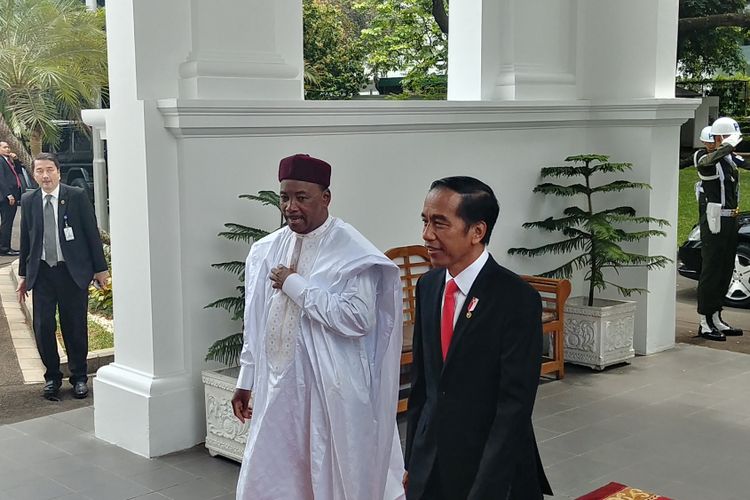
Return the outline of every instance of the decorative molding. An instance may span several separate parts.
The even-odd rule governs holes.
[[[227,372],[234,373],[237,369],[223,369],[221,370],[206,370],[202,372],[202,379],[204,383],[206,426],[207,433],[205,441],[205,445],[212,456],[219,455],[241,462],[246,445],[250,422],[240,423],[234,415],[231,403],[237,379],[222,373]]]
[[[701,103],[696,99],[642,99],[613,102],[593,102],[584,100],[556,101],[509,101],[499,102],[477,101],[309,101],[280,100],[276,101],[173,99],[160,99],[157,104],[164,118],[165,127],[176,137],[218,137],[347,134],[376,134],[380,133],[539,129],[572,127],[577,128],[611,126],[678,126],[693,116],[694,109]]]

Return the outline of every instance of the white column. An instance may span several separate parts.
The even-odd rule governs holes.
[[[513,34],[512,11],[513,0],[466,0],[452,4],[449,19],[449,41],[448,100],[493,100],[495,96],[495,87],[502,70],[503,74],[502,85],[505,99],[514,99]]]
[[[240,99],[245,98],[268,99],[303,99],[303,73],[302,32],[299,28],[302,23],[302,2],[298,0],[275,0],[271,2],[264,0],[190,0],[190,24],[192,47],[187,59],[180,67],[180,98]]]
[[[678,8],[678,0],[633,0],[626,2],[615,0],[579,0],[578,74],[578,97],[586,99],[649,98],[669,98],[674,97]]]
[[[448,98],[452,100],[533,100],[550,99],[559,100],[574,99],[576,94],[575,60],[577,11],[577,0],[559,0],[552,2],[541,0],[467,0],[451,5],[449,37],[449,75]]]
[[[180,279],[180,227],[177,147],[173,138],[165,129],[154,97],[176,94],[179,62],[187,52],[188,12],[181,0],[118,0],[107,7],[111,109],[107,113],[115,332],[115,362],[100,369],[95,380],[95,432],[98,437],[145,456],[154,456],[189,447],[202,440],[201,402],[190,360],[190,344],[183,334],[182,286]]]

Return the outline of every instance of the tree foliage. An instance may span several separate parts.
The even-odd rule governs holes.
[[[595,291],[601,291],[610,285],[626,296],[647,291],[639,288],[630,288],[608,281],[604,270],[611,269],[619,273],[621,269],[632,267],[662,268],[671,260],[663,256],[650,256],[627,251],[621,245],[656,236],[665,236],[663,231],[652,229],[637,231],[622,229],[623,225],[629,228],[639,224],[662,226],[669,225],[666,220],[647,217],[638,217],[633,207],[621,206],[599,210],[594,210],[594,198],[606,198],[610,193],[633,189],[650,189],[649,184],[618,180],[598,185],[591,184],[592,177],[602,174],[615,174],[629,171],[633,166],[628,163],[609,163],[609,156],[592,154],[567,157],[565,161],[573,165],[543,167],[541,174],[543,178],[578,178],[580,182],[568,185],[545,182],[535,187],[533,192],[580,199],[585,202],[583,207],[571,206],[563,210],[562,216],[526,223],[522,227],[539,229],[549,232],[561,232],[565,239],[533,248],[512,248],[507,251],[512,255],[536,256],[550,254],[577,254],[556,268],[542,274],[542,276],[558,278],[570,278],[575,271],[585,270],[584,280],[589,281],[588,306],[593,305]]]
[[[367,64],[376,79],[390,72],[405,72],[403,86],[407,93],[431,97],[444,97],[444,92],[435,76],[447,74],[447,62],[448,40],[433,16],[433,0],[360,0],[354,4],[357,11],[369,13],[370,25],[361,31],[361,39],[367,54]]]
[[[30,142],[33,155],[41,150],[42,141],[53,143],[59,139],[59,128],[54,121],[60,119],[80,119],[80,109],[96,105],[100,90],[107,83],[106,41],[103,10],[89,12],[80,0],[0,0],[0,136],[9,142],[24,164],[30,166],[30,156],[21,139]]]
[[[325,0],[304,0],[304,55],[306,63],[306,74],[305,91],[307,99],[347,99],[357,94],[366,81],[364,66],[365,53],[359,39],[357,27],[340,4]]]
[[[733,73],[743,71],[746,64],[740,48],[746,36],[746,27],[750,20],[744,10],[747,4],[746,0],[680,0],[679,5],[680,25],[677,52],[678,64],[677,68],[686,78],[699,78],[713,75],[719,72]],[[728,24],[716,23],[721,18]]]

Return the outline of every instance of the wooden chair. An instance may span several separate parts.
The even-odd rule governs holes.
[[[525,275],[521,277],[530,284],[540,293],[542,300],[542,314],[543,334],[550,336],[549,354],[543,357],[541,368],[541,375],[554,373],[556,379],[562,379],[564,375],[564,309],[565,303],[571,291],[570,281]]]
[[[398,413],[406,412],[410,382],[410,371],[413,360],[413,355],[412,351],[416,301],[415,297],[416,283],[420,276],[431,269],[429,258],[426,248],[420,244],[393,248],[385,252],[386,256],[397,264],[401,271],[401,278],[403,286],[403,300],[404,304],[403,315],[403,344],[401,358],[400,384],[398,408]]]

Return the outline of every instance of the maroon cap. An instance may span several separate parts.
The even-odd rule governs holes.
[[[298,154],[281,159],[279,166],[279,182],[286,179],[297,180],[315,183],[327,188],[330,184],[331,166],[326,162],[306,154]]]

